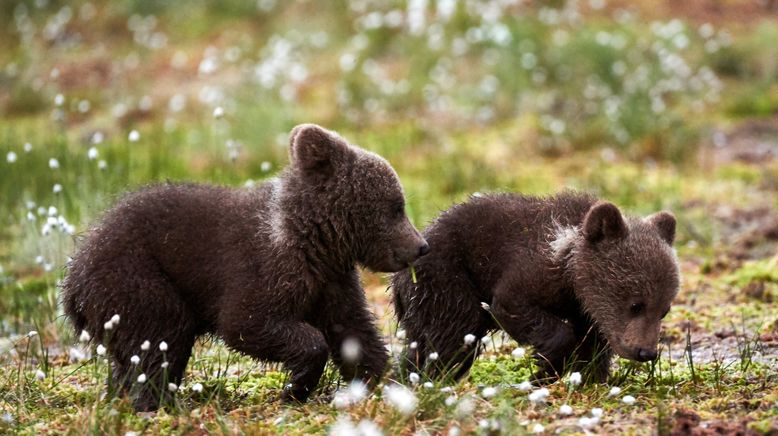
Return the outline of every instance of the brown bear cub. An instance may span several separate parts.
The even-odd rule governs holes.
[[[229,347],[257,359],[280,362],[292,373],[282,398],[304,402],[318,383],[329,355],[345,378],[376,382],[384,371],[388,356],[374,319],[367,306],[356,265],[383,272],[399,272],[428,251],[428,245],[408,219],[404,210],[404,194],[395,171],[383,158],[348,144],[343,138],[316,125],[300,125],[291,131],[289,167],[278,177],[254,188],[234,188],[188,184],[167,184],[150,187],[126,196],[93,229],[69,264],[69,272],[62,285],[64,310],[78,332],[85,330],[106,345],[112,360],[112,385],[133,394],[136,410],[155,410],[168,394],[168,383],[180,384],[196,338],[207,333],[219,336]],[[359,357],[340,354],[345,339],[359,341]],[[113,314],[119,314],[120,323],[108,331]],[[147,377],[145,383],[137,383],[141,372]]]
[[[656,359],[661,320],[668,311],[679,288],[679,269],[672,245],[675,234],[675,219],[670,213],[660,212],[643,219],[624,216],[616,206],[585,194],[569,192],[547,198],[502,194],[476,197],[445,212],[423,234],[435,250],[415,264],[416,284],[407,270],[393,276],[395,309],[410,344],[407,369],[425,372],[432,377],[460,377],[468,371],[478,351],[479,341],[463,340],[467,334],[479,338],[496,329],[503,329],[518,342],[533,345],[540,368],[537,378],[558,377],[567,369],[586,370],[585,377],[593,382],[607,379],[612,352],[631,360],[646,361]],[[437,353],[437,360],[430,362],[429,353]]]

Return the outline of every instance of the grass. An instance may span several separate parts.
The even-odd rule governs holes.
[[[51,0],[47,2],[17,1],[0,5],[0,353],[0,433],[318,433],[376,426],[386,433],[527,433],[543,427],[546,432],[665,433],[701,422],[705,427],[766,432],[778,428],[778,310],[775,265],[778,164],[770,159],[737,159],[760,143],[776,148],[776,19],[751,17],[750,23],[705,23],[694,10],[683,16],[665,16],[640,1],[630,13],[613,5],[597,10],[585,2],[500,6],[459,1],[451,12],[430,4],[420,32],[404,19],[407,3],[196,1],[184,8],[173,2]],[[288,407],[277,401],[286,377],[277,364],[258,362],[229,351],[217,338],[199,340],[175,405],[154,415],[133,413],[127,399],[103,397],[108,366],[91,348],[82,348],[58,308],[57,284],[78,237],[124,191],[163,180],[188,180],[237,186],[270,178],[286,164],[286,133],[298,122],[318,122],[390,160],[403,181],[412,222],[422,228],[450,205],[475,192],[511,191],[542,195],[568,188],[588,190],[639,216],[669,208],[679,220],[677,247],[683,275],[683,288],[664,325],[660,360],[651,365],[615,360],[609,384],[579,386],[563,381],[549,385],[546,401],[533,403],[520,387],[534,369],[529,357],[510,354],[519,345],[499,333],[486,343],[470,374],[459,383],[414,384],[392,364],[382,384],[397,380],[408,386],[418,405],[408,414],[396,409],[383,387],[342,409],[332,399],[347,388],[330,366],[309,404]],[[384,276],[363,273],[368,298],[395,353],[402,353]],[[572,416],[559,413],[564,403],[573,409]],[[591,420],[595,408],[603,409],[598,422]],[[622,402],[626,394],[637,399],[633,405]]]

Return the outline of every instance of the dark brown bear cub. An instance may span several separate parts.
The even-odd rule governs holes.
[[[660,212],[646,218],[624,217],[616,206],[585,194],[564,193],[554,197],[544,198],[507,194],[476,197],[445,212],[424,233],[434,251],[414,265],[418,282],[414,284],[407,270],[393,276],[395,310],[411,344],[408,362],[411,369],[425,371],[433,377],[448,375],[459,378],[467,372],[478,352],[478,341],[462,340],[469,333],[478,338],[500,327],[520,343],[532,344],[541,370],[538,377],[557,376],[569,367],[588,370],[586,377],[595,381],[607,379],[612,352],[629,359],[643,361],[655,360],[661,320],[668,311],[679,287],[679,269],[672,245],[675,234],[675,219],[670,213]],[[439,359],[430,362],[427,357],[434,351]]]
[[[278,177],[257,187],[236,189],[206,185],[165,184],[129,194],[114,207],[91,232],[68,266],[69,272],[62,286],[64,309],[78,332],[84,330],[106,345],[112,358],[112,383],[123,391],[135,392],[134,404],[137,410],[154,410],[167,390],[167,382],[180,383],[197,336],[210,333],[222,338],[232,348],[260,360],[283,362],[292,375],[282,397],[304,402],[318,383],[329,354],[345,378],[377,382],[385,369],[387,352],[367,306],[356,267],[357,263],[377,271],[394,272],[405,268],[428,250],[428,246],[404,213],[404,194],[395,172],[383,158],[350,145],[340,137],[315,125],[300,125],[290,133],[290,166]],[[350,360],[341,357],[341,344],[350,337],[360,344],[359,358]],[[107,333],[103,326],[116,313],[121,322]],[[148,379],[142,385],[135,381],[140,372]],[[142,357],[137,367],[130,361],[134,354]],[[141,345],[150,340],[152,348],[142,352]],[[159,345],[164,340],[168,350],[161,351]]]

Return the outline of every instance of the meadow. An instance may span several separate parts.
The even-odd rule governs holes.
[[[778,430],[778,122],[778,14],[774,2],[694,0],[686,2],[446,0],[296,2],[224,0],[157,1],[13,0],[0,3],[0,433],[19,434],[470,434],[576,433],[629,434],[775,434]],[[500,333],[480,339],[483,352],[469,375],[459,382],[434,382],[400,375],[396,366],[404,344],[391,308],[386,276],[363,271],[363,284],[394,358],[381,385],[373,393],[343,383],[329,366],[312,400],[303,405],[283,405],[278,398],[286,376],[278,365],[253,361],[210,337],[199,341],[174,406],[155,413],[134,413],[127,399],[104,396],[108,365],[95,344],[83,344],[62,315],[57,286],[80,237],[122,193],[154,182],[189,181],[239,186],[262,183],[287,165],[288,130],[302,122],[316,122],[387,158],[401,177],[412,222],[422,229],[443,210],[477,192],[515,192],[544,195],[571,188],[591,192],[638,216],[669,209],[678,217],[677,251],[683,277],[681,291],[664,324],[658,361],[642,364],[616,358],[608,384],[580,385],[572,373],[545,387],[526,384],[533,370],[531,350]]]

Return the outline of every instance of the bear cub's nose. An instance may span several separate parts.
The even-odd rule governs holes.
[[[428,243],[426,242],[424,242],[419,248],[419,257],[423,256],[429,253],[430,248]]]
[[[657,352],[641,348],[639,348],[638,351],[638,361],[645,362],[655,360],[657,357]]]

